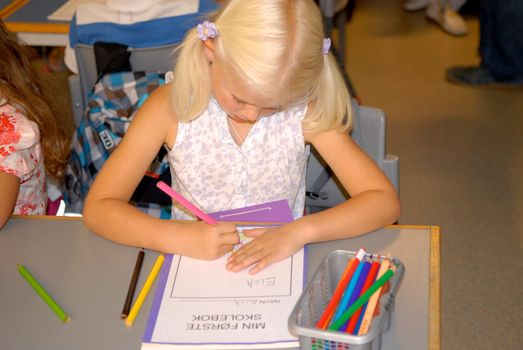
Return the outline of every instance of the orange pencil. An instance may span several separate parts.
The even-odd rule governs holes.
[[[339,281],[337,286],[330,301],[319,320],[317,321],[316,326],[317,328],[326,329],[334,314],[336,308],[353,274],[357,267],[359,262],[365,257],[365,251],[362,247],[357,253],[355,258],[351,259],[348,263],[343,274]]]
[[[381,294],[382,287],[380,287],[370,298],[367,304],[367,307],[364,314],[358,333],[358,335],[363,335],[367,333],[377,305],[379,298]],[[385,272],[389,269],[390,265],[390,254],[388,254],[386,258],[382,262],[376,278],[378,279],[385,274]]]

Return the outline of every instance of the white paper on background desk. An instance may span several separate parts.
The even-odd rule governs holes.
[[[94,3],[105,4],[107,0],[69,0],[61,6],[47,17],[48,20],[67,21],[71,20],[78,6],[87,3]]]
[[[304,267],[304,249],[299,252],[281,262],[271,265],[257,274],[253,275],[248,274],[248,269],[236,273],[225,270],[227,255],[214,261],[204,261],[176,255],[167,257],[161,273],[168,274],[165,280],[160,276],[155,298],[141,349],[224,349],[277,348],[299,347],[297,339],[288,332],[287,321],[292,310],[303,289]]]

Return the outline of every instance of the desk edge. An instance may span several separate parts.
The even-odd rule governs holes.
[[[430,244],[430,260],[429,293],[429,350],[440,350],[440,328],[441,324],[440,317],[440,241],[440,226],[430,226],[431,233]]]
[[[57,34],[68,34],[69,30],[69,24],[63,23],[43,23],[21,22],[14,22],[4,21],[5,24],[8,30],[15,33],[34,33]]]
[[[49,220],[54,221],[78,221],[83,219],[82,217],[68,216],[64,216],[42,215],[12,215],[11,218],[21,219],[28,220]]]

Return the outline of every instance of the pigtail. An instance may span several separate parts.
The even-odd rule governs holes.
[[[186,122],[196,117],[204,111],[210,99],[211,87],[209,63],[205,57],[203,42],[199,39],[196,29],[192,28],[188,33],[182,45],[180,46],[174,72],[173,85],[171,97],[172,108],[179,121]]]
[[[350,97],[349,93],[338,66],[332,54],[324,54],[323,66],[318,77],[317,84],[316,83],[309,94],[308,103],[309,107],[306,119],[304,121],[304,131],[309,132],[316,132],[325,131],[331,129],[337,129],[340,131],[345,131],[350,130],[352,123],[352,113]]]

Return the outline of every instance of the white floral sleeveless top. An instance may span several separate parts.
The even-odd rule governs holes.
[[[42,215],[46,213],[47,198],[46,187],[46,177],[40,141],[40,135],[37,125],[25,117],[25,112],[8,103],[0,97],[0,172],[8,173],[17,177],[20,179],[20,186],[18,195],[13,214],[26,215]]]
[[[302,217],[305,198],[305,171],[310,148],[305,143],[302,128],[302,121],[306,111],[304,104],[261,118],[254,124],[242,145],[238,146],[233,139],[229,131],[226,114],[215,100],[211,99],[207,108],[200,116],[187,123],[179,123],[175,144],[168,154],[172,177],[172,188],[207,213],[237,208],[283,199],[287,199],[292,210],[294,218]],[[194,219],[192,215],[174,203],[172,209],[172,219]]]

